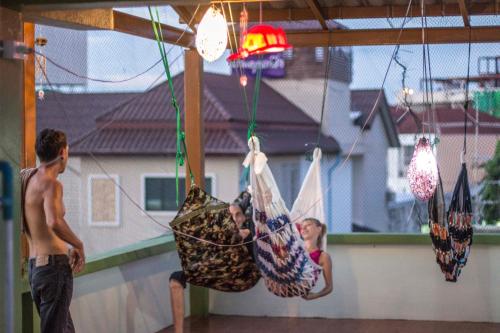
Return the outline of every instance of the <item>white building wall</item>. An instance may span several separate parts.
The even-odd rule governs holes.
[[[352,229],[353,211],[353,165],[352,160],[343,165],[341,164],[337,165],[334,169],[328,168],[324,168],[326,175],[329,179],[327,185],[323,188],[326,193],[326,199],[330,204],[326,206],[328,218],[329,216],[328,229],[328,233],[350,233]]]
[[[342,150],[348,150],[357,133],[357,127],[353,126],[350,117],[350,91],[348,83],[329,80],[324,113],[324,120],[322,130],[324,134],[333,136],[340,143]],[[284,80],[274,80],[265,80],[265,82],[316,121],[319,122],[321,117],[321,113],[324,79]]]
[[[81,157],[71,158],[71,164],[80,164],[80,177],[70,173],[64,176],[63,182],[65,189],[65,199],[67,203],[67,220],[85,244],[88,255],[102,253],[120,247],[135,243],[141,240],[152,238],[170,232],[167,228],[159,225],[153,221],[135,205],[142,206],[142,192],[141,175],[150,173],[157,174],[165,173],[175,175],[175,163],[173,159],[157,157],[119,157],[99,156],[98,160],[109,175],[118,175],[120,185],[130,198],[120,191],[120,224],[116,226],[93,226],[89,224],[88,209],[88,176],[93,175],[100,175],[105,174],[93,160],[87,157]],[[230,202],[239,194],[239,180],[242,161],[238,158],[206,158],[205,172],[207,176],[214,176],[214,195],[222,200]],[[175,212],[170,213],[150,213],[155,221],[165,226],[175,217]],[[184,166],[181,171],[184,176]],[[175,191],[175,187],[170,190]]]
[[[500,247],[474,245],[467,264],[456,284],[447,282],[435,261],[435,257],[430,245],[329,245],[328,249],[333,261],[333,293],[325,297],[311,301],[306,301],[299,298],[286,299],[275,296],[267,291],[262,280],[251,290],[241,293],[224,293],[210,290],[210,312],[214,314],[229,315],[340,318],[367,319],[395,319],[418,320],[495,322],[500,322],[500,289],[497,284],[500,279]],[[322,281],[318,288],[322,287]]]
[[[63,185],[63,200],[66,210],[65,218],[75,233],[79,234],[80,232],[83,221],[82,216],[82,205],[81,188],[82,184],[81,173],[82,172],[81,165],[81,157],[72,157],[69,158],[67,167],[64,173],[59,176],[59,179]]]
[[[387,185],[387,152],[389,147],[389,143],[385,133],[383,122],[379,114],[374,119],[370,130],[365,132],[364,145],[367,152],[363,155],[362,168],[362,182],[356,182],[355,192],[361,196],[362,225],[383,232],[388,231],[389,220],[386,201]]]

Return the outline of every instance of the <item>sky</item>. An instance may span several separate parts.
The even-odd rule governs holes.
[[[134,37],[119,33],[106,31],[90,31],[88,35],[88,76],[110,79],[121,79],[130,77],[145,70],[160,59],[159,52],[155,41]],[[380,88],[386,71],[390,62],[394,46],[353,47],[353,78],[351,89]],[[431,72],[433,77],[466,76],[468,44],[459,44],[455,45],[430,45]],[[418,92],[422,75],[422,45],[417,45],[400,46],[398,57],[403,64],[408,67],[407,86]],[[123,84],[98,84],[90,82],[88,86],[89,90],[114,90],[143,91],[153,83],[163,79],[161,63],[151,71],[137,79]],[[389,74],[384,87],[388,101],[392,104],[397,103],[396,96],[402,89],[402,69],[393,62],[389,70]],[[471,53],[471,75],[477,75],[478,57],[483,56],[500,56],[500,42],[490,44],[472,44]],[[338,21],[351,29],[371,27],[380,28],[400,27],[403,19],[395,19],[390,22],[385,19],[374,19],[372,20],[344,20]],[[168,59],[172,64],[172,72],[177,73],[183,70],[182,47],[170,46]],[[179,21],[177,15],[170,7],[159,7],[161,22],[181,28],[185,28]],[[462,22],[460,17],[445,17],[441,18],[429,18],[427,26],[461,26]],[[225,60],[227,54],[214,63],[204,63],[205,71],[229,74],[229,68]],[[472,17],[472,25],[500,25],[500,16]],[[119,10],[149,19],[147,8],[127,8]],[[419,27],[421,23],[420,19],[415,18],[407,23],[407,27]]]

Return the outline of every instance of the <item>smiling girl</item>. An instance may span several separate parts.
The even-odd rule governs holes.
[[[314,262],[322,267],[323,275],[325,282],[324,288],[318,292],[312,292],[302,297],[307,300],[313,300],[327,295],[331,293],[333,289],[332,272],[332,264],[330,256],[327,252],[321,250],[323,237],[326,232],[326,226],[318,220],[314,218],[307,218],[302,223],[300,227],[300,231],[305,243],[305,247]]]

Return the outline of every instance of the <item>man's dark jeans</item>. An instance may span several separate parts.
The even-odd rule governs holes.
[[[30,259],[29,264],[29,281],[31,288],[32,297],[41,319],[41,333],[70,333],[75,332],[69,309],[71,301],[73,289],[73,280],[72,271],[69,262],[69,258],[65,255],[54,255],[50,256],[47,264],[36,268],[36,259]]]

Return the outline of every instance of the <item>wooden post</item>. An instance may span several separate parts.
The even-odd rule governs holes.
[[[23,124],[23,140],[21,164],[21,168],[36,167],[36,161],[35,145],[36,137],[36,108],[35,85],[35,55],[32,53],[27,55],[24,61],[24,101]],[[28,23],[24,22],[24,42],[27,47],[34,49],[35,45],[35,25],[32,23]],[[29,254],[29,250],[27,240],[25,235],[21,235],[21,261],[24,262],[24,258],[27,258]]]
[[[36,167],[36,159],[35,144],[37,132],[36,129],[36,102],[35,79],[35,54],[31,53],[25,57],[24,64],[24,106],[22,116],[23,135],[22,148],[21,168]],[[34,304],[31,300],[31,294],[27,293],[21,295],[22,305],[22,332],[38,331],[39,325],[39,317],[35,310]],[[18,238],[20,239],[20,256],[21,274],[26,280],[27,276],[27,271],[25,271],[25,263],[29,255],[29,247],[26,235],[20,234]],[[25,46],[34,49],[35,45],[35,24],[23,22],[23,37]]]
[[[22,317],[21,312],[21,298],[22,286],[20,260],[20,218],[21,214],[20,207],[20,189],[19,168],[22,157],[23,135],[23,122],[24,96],[23,75],[24,61],[0,58],[0,146],[0,159],[9,162],[12,167],[14,176],[14,194],[13,229],[12,234],[6,236],[5,223],[0,224],[1,243],[3,248],[6,239],[12,239],[13,244],[14,270],[14,298],[12,304],[9,304],[14,314],[13,332],[21,332]],[[22,18],[20,13],[0,6],[0,40],[8,40],[23,41],[23,27]],[[0,273],[4,277],[5,268],[2,263]],[[6,256],[4,252],[0,254]]]
[[[189,161],[186,158],[186,186],[187,192],[191,185],[187,163],[189,163],[195,179],[195,183],[202,188],[205,188],[204,131],[203,126],[202,103],[203,86],[202,82],[203,74],[203,62],[196,50],[185,50],[184,93],[184,100],[185,122],[186,144]],[[190,286],[190,310],[191,316],[198,317],[204,317],[208,315],[208,289],[195,286]]]

